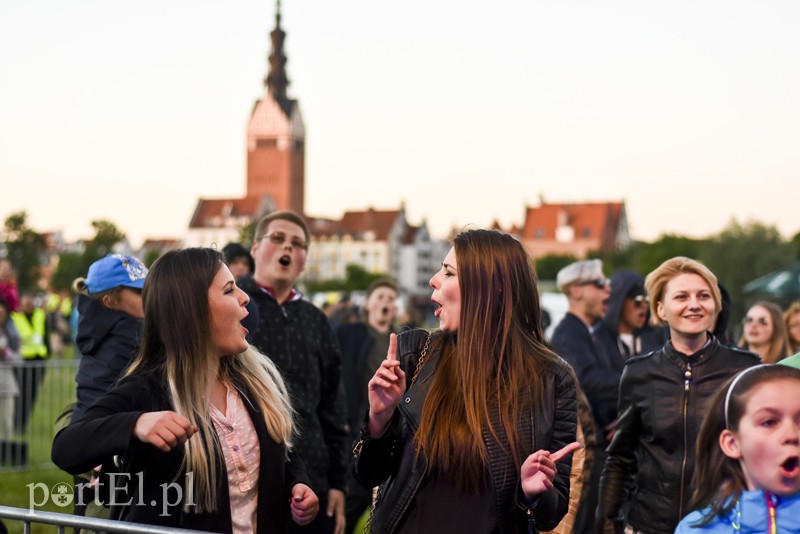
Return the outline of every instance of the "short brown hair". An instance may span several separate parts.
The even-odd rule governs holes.
[[[396,293],[398,293],[398,289],[396,283],[390,278],[383,277],[375,280],[369,285],[366,291],[366,297],[368,298],[377,289],[382,287],[386,287],[392,290]]]
[[[674,278],[681,274],[696,274],[705,280],[708,285],[713,297],[715,305],[715,313],[719,313],[722,301],[721,294],[716,276],[704,265],[698,261],[687,257],[679,256],[665,261],[657,268],[646,276],[645,287],[650,299],[651,315],[658,324],[663,324],[657,313],[658,307],[658,302],[662,300],[667,283]]]
[[[254,242],[263,235],[270,223],[275,220],[284,220],[297,225],[302,228],[307,243],[309,243],[311,238],[311,234],[308,226],[305,220],[298,214],[289,210],[277,210],[279,211],[274,211],[262,217],[258,222],[256,226],[253,238]]]

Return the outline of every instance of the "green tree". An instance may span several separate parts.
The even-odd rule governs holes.
[[[151,249],[146,252],[144,258],[141,258],[148,270],[160,255],[160,251],[155,249]]]
[[[645,276],[656,268],[668,259],[678,256],[685,256],[697,259],[702,248],[704,241],[672,234],[664,234],[651,244],[643,243],[638,251],[635,265],[630,267]]]
[[[258,221],[254,220],[246,225],[240,230],[239,235],[239,241],[245,248],[249,248],[252,244],[254,237],[255,228]],[[225,244],[221,245],[224,246]]]
[[[118,229],[114,223],[106,220],[96,220],[91,222],[91,224],[95,231],[95,236],[86,245],[84,253],[84,259],[88,262],[87,266],[99,259],[112,252],[114,246],[125,238],[125,234]]]
[[[535,263],[537,274],[539,280],[555,280],[559,270],[573,262],[577,261],[576,257],[572,255],[564,255],[548,254],[536,259]]]
[[[794,252],[790,243],[785,242],[776,227],[755,221],[749,221],[743,224],[734,219],[718,234],[703,247],[699,258],[712,270],[731,295],[732,305],[731,316],[734,321],[743,316],[749,303],[745,301],[741,288],[745,283],[778,269],[784,268],[794,260]]]
[[[800,260],[800,232],[796,232],[790,240],[789,243],[794,255],[794,260]]]
[[[344,280],[340,279],[331,279],[314,282],[306,282],[306,288],[309,292],[332,291],[352,291],[365,290],[373,281],[388,276],[383,273],[371,273],[361,266],[357,264],[348,264],[346,267],[346,277]]]
[[[118,230],[114,223],[104,220],[95,220],[91,224],[95,231],[95,235],[90,241],[86,242],[83,253],[66,252],[61,254],[51,283],[55,290],[69,290],[74,280],[79,277],[85,277],[92,263],[113,251],[113,247],[124,238],[125,234]]]
[[[84,258],[82,254],[75,252],[63,252],[59,257],[58,264],[53,274],[51,285],[53,289],[59,291],[66,290],[70,290],[73,282],[77,278],[81,276],[85,276],[88,268],[85,264]]]
[[[27,212],[23,210],[12,214],[5,219],[5,242],[9,258],[17,273],[17,283],[20,291],[36,291],[38,287],[41,266],[44,262],[44,255],[46,246],[44,237],[27,226]]]

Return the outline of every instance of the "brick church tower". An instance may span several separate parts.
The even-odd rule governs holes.
[[[270,196],[276,209],[290,209],[299,213],[304,213],[304,158],[305,130],[297,100],[288,98],[286,91],[289,84],[285,68],[287,60],[283,48],[286,34],[281,28],[280,0],[277,0],[275,29],[270,33],[272,48],[269,58],[269,71],[264,80],[265,91],[264,96],[255,102],[247,128],[247,198]]]

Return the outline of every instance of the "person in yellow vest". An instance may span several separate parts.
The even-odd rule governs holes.
[[[18,432],[24,432],[27,427],[30,415],[38,396],[39,387],[44,378],[45,368],[39,363],[49,357],[50,353],[45,311],[35,305],[34,295],[26,292],[20,296],[19,311],[12,313],[11,317],[19,334],[21,343],[20,352],[24,361],[24,365],[16,368],[17,381],[20,389],[20,397],[17,407],[16,427]]]

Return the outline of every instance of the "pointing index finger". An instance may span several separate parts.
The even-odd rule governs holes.
[[[576,441],[566,445],[561,449],[551,454],[550,457],[553,462],[557,462],[561,460],[565,456],[582,447],[582,444]]]
[[[392,361],[397,361],[397,357],[396,353],[397,349],[397,337],[395,333],[390,334],[389,345],[387,353],[387,360]]]

